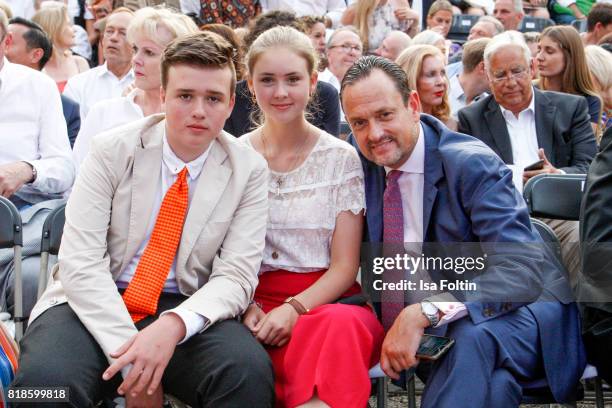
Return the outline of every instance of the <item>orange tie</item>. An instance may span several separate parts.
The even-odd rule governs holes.
[[[186,166],[178,175],[177,180],[168,190],[164,198],[148,243],[139,261],[133,277],[123,295],[124,301],[133,321],[137,322],[149,315],[154,315],[157,310],[158,300],[170,270],[179,245],[188,204],[188,185],[186,177],[188,173]]]

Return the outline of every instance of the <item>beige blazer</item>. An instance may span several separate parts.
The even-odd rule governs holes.
[[[66,222],[57,264],[52,271],[48,286],[31,313],[31,322],[48,308],[67,301],[81,321],[97,341],[106,355],[118,348],[137,332],[114,282],[134,256],[145,236],[161,174],[162,140],[165,125],[164,114],[158,114],[103,133],[93,140],[90,153],[83,163],[66,208]],[[222,132],[213,145],[198,180],[186,219],[177,255],[176,278],[180,292],[190,297],[178,307],[206,316],[213,323],[238,316],[246,309],[255,289],[264,246],[268,211],[267,194],[268,166],[262,157],[229,134]]]

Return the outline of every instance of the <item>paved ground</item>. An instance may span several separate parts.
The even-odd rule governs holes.
[[[408,397],[406,392],[392,385],[389,388],[386,406],[388,408],[408,408]],[[585,400],[579,403],[574,407],[579,408],[595,408],[596,406],[593,392],[587,391],[585,393]],[[556,405],[521,405],[521,408],[560,408],[571,407],[571,405]],[[612,408],[612,393],[606,392],[605,397],[606,401],[605,408]],[[417,389],[417,408],[420,404],[420,396],[422,388],[422,385],[419,380],[416,387]],[[376,398],[372,397],[369,403],[372,408],[376,408]]]

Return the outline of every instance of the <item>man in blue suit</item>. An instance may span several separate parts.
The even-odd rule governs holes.
[[[422,400],[422,407],[516,407],[520,404],[525,384],[545,377],[556,401],[571,401],[585,363],[577,311],[563,270],[553,256],[541,244],[541,239],[531,224],[524,201],[513,185],[511,172],[489,148],[474,138],[451,131],[431,116],[420,114],[419,96],[408,88],[405,73],[395,64],[378,57],[367,56],[357,61],[345,75],[340,89],[343,107],[364,164],[367,209],[365,238],[368,242],[403,243],[479,243],[488,255],[485,273],[474,281],[486,287],[487,295],[451,296],[447,293],[398,308],[383,292],[381,305],[383,322],[388,328],[381,355],[381,366],[390,377],[397,378],[402,370],[417,364],[415,354],[424,331],[431,327],[445,328],[447,336],[455,339],[455,345],[433,365]],[[440,282],[440,278],[457,279],[456,270],[433,273],[431,279]]]

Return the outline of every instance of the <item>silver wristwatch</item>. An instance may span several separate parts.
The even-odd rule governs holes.
[[[421,310],[423,314],[429,321],[431,327],[436,327],[440,320],[438,315],[439,310],[431,301],[423,300],[420,304],[421,306]]]

